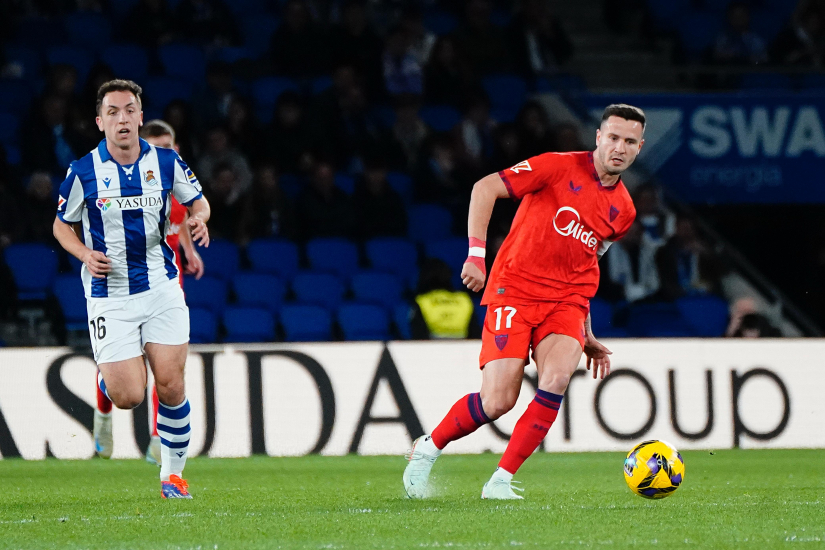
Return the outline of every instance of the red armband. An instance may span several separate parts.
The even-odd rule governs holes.
[[[486,241],[471,237],[469,239],[469,250],[468,257],[465,263],[471,263],[475,265],[486,275],[486,266],[485,262],[486,250]]]

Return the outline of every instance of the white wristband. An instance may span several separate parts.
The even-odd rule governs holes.
[[[470,247],[469,250],[468,256],[473,257],[485,258],[486,256],[486,249],[483,247]]]

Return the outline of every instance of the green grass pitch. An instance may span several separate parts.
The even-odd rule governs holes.
[[[674,495],[661,501],[647,501],[629,492],[622,478],[622,453],[536,454],[517,475],[525,490],[525,501],[481,501],[480,489],[496,465],[497,455],[443,456],[433,470],[436,497],[415,502],[404,498],[401,477],[405,462],[401,457],[330,457],[222,459],[190,459],[186,473],[194,501],[161,501],[156,469],[141,461],[0,461],[0,548],[188,549],[325,548],[604,548],[825,548],[825,451],[819,450],[685,452],[686,480]]]

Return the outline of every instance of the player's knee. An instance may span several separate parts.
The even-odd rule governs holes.
[[[500,395],[494,395],[486,397],[482,396],[482,405],[486,415],[493,421],[510,411],[515,405],[517,398],[517,394],[513,396],[513,395],[502,394]]]
[[[159,400],[168,405],[175,405],[181,403],[185,396],[184,382],[182,378],[179,380],[174,380],[166,381],[163,383],[156,381],[156,387]]]
[[[144,391],[128,390],[127,391],[115,392],[109,391],[110,396],[113,403],[117,408],[126,410],[135,408],[143,402],[144,397]]]
[[[561,372],[552,372],[540,378],[539,383],[539,389],[560,395],[564,394],[566,389],[569,384],[571,377],[571,373]]]

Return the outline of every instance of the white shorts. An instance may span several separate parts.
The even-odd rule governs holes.
[[[97,364],[109,363],[142,356],[144,345],[148,342],[169,345],[180,345],[189,342],[189,312],[185,302],[183,293],[177,278],[151,291],[126,298],[103,298],[87,299],[87,308],[91,341],[95,360]]]

